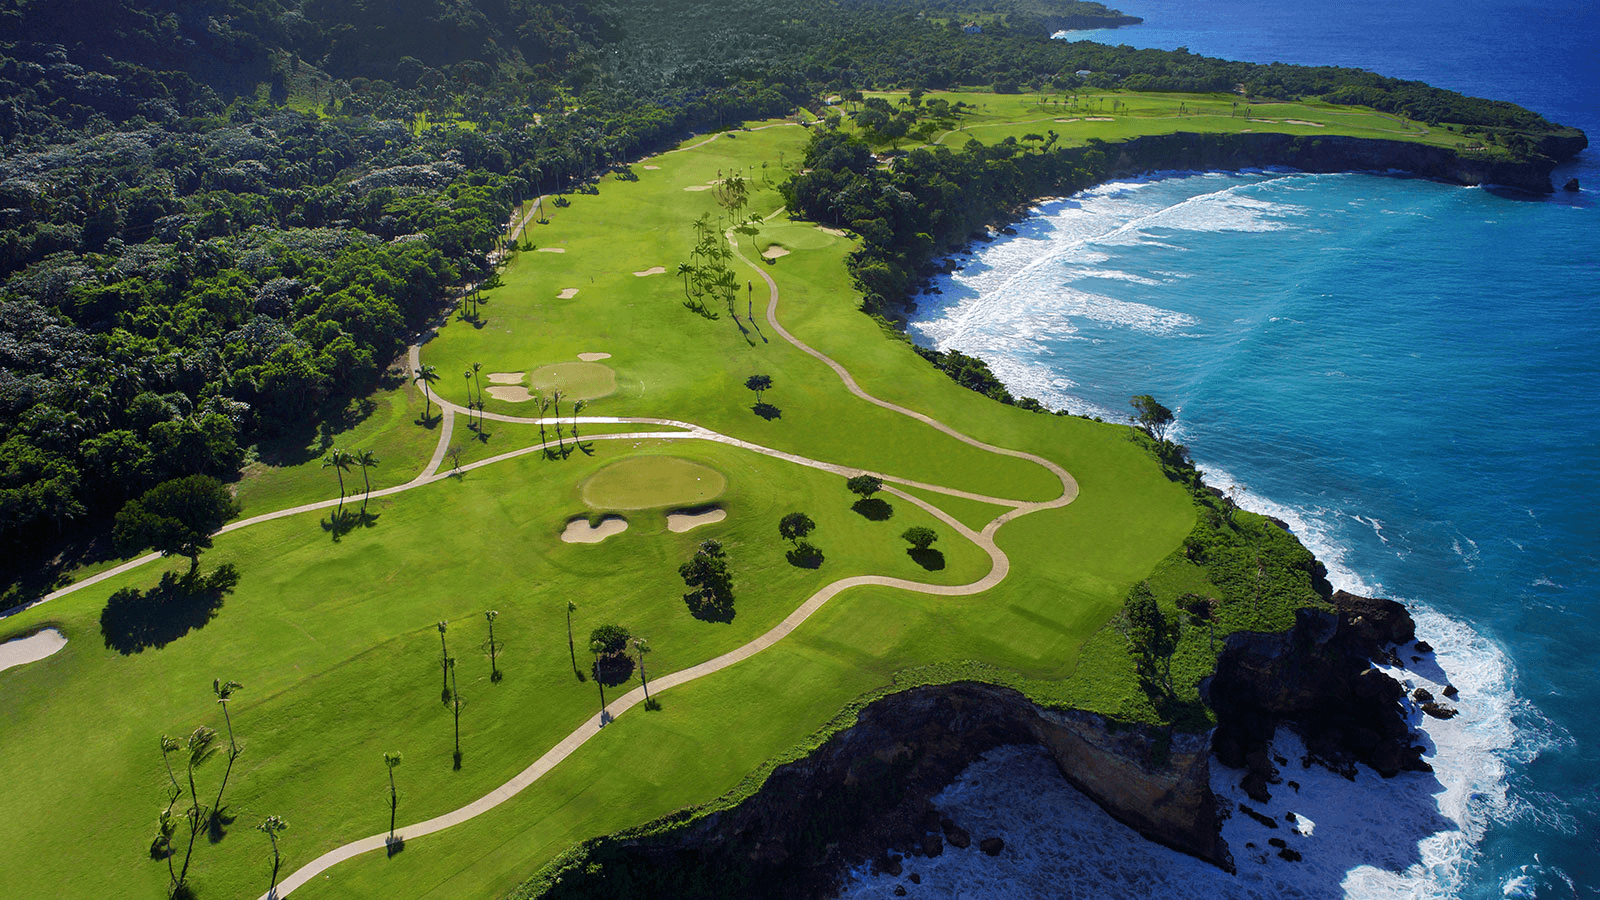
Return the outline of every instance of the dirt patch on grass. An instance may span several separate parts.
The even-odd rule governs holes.
[[[586,517],[576,517],[568,521],[560,537],[563,542],[593,544],[625,531],[628,527],[628,521],[621,516],[609,515],[601,518],[598,523],[592,525]]]
[[[61,650],[67,644],[67,639],[62,632],[53,628],[47,628],[30,635],[0,643],[0,671],[44,659]]]
[[[719,507],[711,507],[702,509],[673,511],[667,514],[667,523],[669,531],[676,533],[684,533],[697,527],[723,521],[727,516],[726,511]]]
[[[666,269],[662,266],[654,266],[644,270],[638,271],[634,271],[632,274],[637,277],[646,277],[665,273]]]

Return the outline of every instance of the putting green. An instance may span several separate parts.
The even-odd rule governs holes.
[[[625,459],[598,471],[581,485],[582,500],[594,509],[627,510],[700,504],[720,496],[726,488],[727,478],[715,469],[677,457],[650,455]]]
[[[615,392],[617,385],[615,371],[608,366],[593,362],[567,362],[540,367],[532,372],[530,378],[532,389],[547,394],[552,391],[560,391],[567,400],[588,400],[603,397]]]

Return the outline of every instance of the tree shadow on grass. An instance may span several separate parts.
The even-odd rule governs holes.
[[[322,528],[331,534],[333,540],[337,542],[345,535],[359,528],[373,528],[382,514],[372,513],[363,508],[358,510],[343,510],[337,511],[327,519],[320,520]]]
[[[100,619],[101,630],[107,647],[127,656],[152,647],[160,648],[193,630],[204,627],[222,606],[224,597],[232,592],[238,581],[237,570],[230,564],[224,564],[208,575],[176,575],[170,572],[163,574],[160,583],[148,591],[125,587],[110,597]]]
[[[395,856],[404,850],[406,843],[403,837],[395,836],[396,837],[386,838],[385,844],[387,857],[391,857]]]
[[[787,562],[796,567],[810,569],[817,569],[824,561],[825,557],[819,549],[811,545],[802,543],[801,545],[786,551]]]
[[[228,812],[228,807],[225,805],[220,808],[212,811],[208,817],[207,832],[208,839],[211,844],[220,843],[225,837],[227,833],[227,827],[236,820],[237,816]]]
[[[936,571],[944,569],[946,564],[944,556],[941,551],[931,548],[923,549],[909,548],[906,553],[919,565],[927,571]]]
[[[726,602],[720,602],[699,598],[687,601],[692,615],[696,619],[707,622],[725,623],[731,623],[735,617],[736,613],[731,599]]]
[[[603,685],[613,687],[626,683],[633,677],[635,665],[633,658],[625,653],[620,653],[600,657],[594,665],[593,674]]]
[[[752,411],[758,416],[768,421],[772,421],[781,418],[781,410],[769,403],[761,402],[752,406]]]
[[[880,498],[864,498],[854,503],[851,508],[857,513],[871,521],[885,521],[893,516],[893,507],[887,502]]]

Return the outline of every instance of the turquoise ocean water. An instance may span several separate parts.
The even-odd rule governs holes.
[[[1130,394],[1151,393],[1178,411],[1180,434],[1214,485],[1245,485],[1248,505],[1284,517],[1331,568],[1337,585],[1405,600],[1463,695],[1463,718],[1429,733],[1439,776],[1404,784],[1342,786],[1324,817],[1393,805],[1392,827],[1347,828],[1341,868],[1275,869],[1212,885],[1203,872],[1168,882],[1159,862],[1096,887],[1084,896],[1142,896],[1155,885],[1174,895],[1600,898],[1600,483],[1600,152],[1592,150],[1555,176],[1582,180],[1583,192],[1535,198],[1371,174],[1185,173],[1112,184],[1042,207],[1014,236],[980,248],[922,304],[910,330],[920,342],[986,358],[1014,392],[1078,412],[1124,419]],[[1133,0],[1115,5],[1148,20],[1136,29],[1069,35],[1249,60],[1351,65],[1521,103],[1600,139],[1600,5],[1572,0],[1311,4],[1274,0]]]

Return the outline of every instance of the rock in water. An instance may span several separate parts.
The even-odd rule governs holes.
[[[1004,840],[998,837],[983,838],[979,843],[979,849],[984,853],[990,856],[998,856],[1000,852],[1004,849]]]
[[[1580,189],[1580,185],[1577,178],[1571,178],[1563,187],[1563,189],[1568,192],[1578,192]]]

